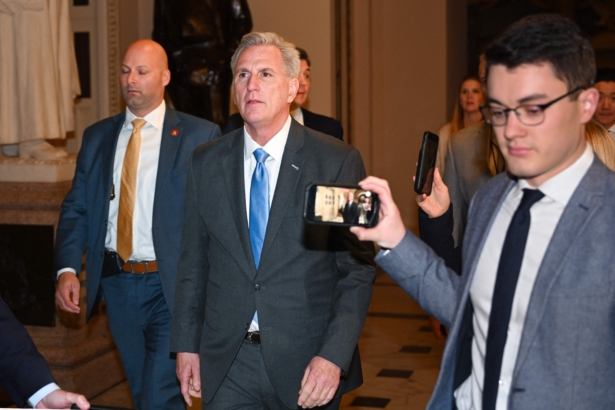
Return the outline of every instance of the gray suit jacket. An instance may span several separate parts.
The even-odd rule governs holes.
[[[255,268],[249,237],[244,188],[244,136],[241,128],[220,139],[195,149],[188,174],[186,210],[170,349],[175,352],[200,353],[203,398],[206,403],[212,399],[240,347],[255,310],[258,310],[262,353],[269,377],[276,391],[287,407],[296,407],[301,378],[310,360],[317,355],[339,365],[343,375],[338,395],[360,386],[362,380],[360,363],[356,347],[363,326],[371,296],[375,274],[372,243],[360,243],[346,228],[305,224],[303,217],[304,196],[307,185],[314,180],[356,184],[366,174],[359,152],[345,143],[302,126],[293,120],[284,152],[269,217],[259,269]]]
[[[615,272],[615,176],[597,157],[571,198],[557,226],[541,265],[532,292],[514,371],[508,409],[512,410],[551,409],[615,409]],[[515,182],[505,174],[499,174],[477,193],[470,208],[463,252],[463,275],[458,277],[444,265],[426,245],[409,233],[400,244],[386,256],[378,255],[376,261],[411,295],[428,311],[450,328],[449,335],[438,380],[428,409],[454,409],[453,391],[469,376],[471,370],[472,310],[469,291],[481,251],[498,209]]]
[[[466,225],[469,206],[471,200],[474,195],[493,175],[489,168],[488,161],[488,151],[491,138],[491,126],[482,120],[481,122],[461,130],[451,136],[447,154],[445,171],[443,179],[449,190],[451,201],[454,205],[453,209],[454,227],[453,235],[457,246],[461,243]]]

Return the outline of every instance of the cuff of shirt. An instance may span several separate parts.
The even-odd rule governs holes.
[[[70,268],[63,268],[57,272],[57,279],[59,279],[60,275],[65,272],[71,272],[76,275],[77,275],[76,271],[74,269]]]
[[[40,389],[28,399],[28,403],[32,408],[36,408],[39,402],[49,394],[54,391],[61,389],[56,383],[50,383]]]

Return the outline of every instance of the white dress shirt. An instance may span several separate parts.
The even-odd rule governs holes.
[[[269,204],[271,205],[275,191],[284,149],[286,144],[291,123],[291,117],[290,115],[281,130],[263,147],[262,147],[253,140],[244,126],[244,182],[246,206],[248,225],[250,221],[250,193],[252,176],[256,167],[257,162],[253,152],[259,148],[263,148],[269,155],[265,161],[265,166],[268,172],[269,192],[270,193]],[[248,331],[259,331],[258,324],[253,320]]]
[[[166,111],[166,106],[164,100],[159,106],[143,118],[147,122],[141,129],[141,144],[138,167],[136,199],[133,220],[133,253],[129,260],[138,261],[149,261],[156,260],[152,232],[153,209],[163,124]],[[121,194],[121,177],[124,157],[133,129],[132,121],[137,118],[127,107],[125,120],[118,138],[113,167],[113,181],[115,197],[110,203],[105,244],[105,248],[112,251],[117,251],[117,224],[120,198]],[[62,273],[68,271],[76,273],[72,268],[64,268],[58,271],[58,276]]]
[[[612,137],[615,139],[615,124],[612,126],[611,126],[608,130]]]
[[[496,409],[503,410],[507,408],[513,374],[531,294],[542,261],[553,234],[568,202],[582,179],[593,162],[594,154],[589,144],[586,144],[585,151],[575,163],[537,188],[546,195],[530,208],[531,223],[518,281],[514,296],[507,338],[504,350],[496,405]],[[472,373],[455,392],[456,403],[459,410],[480,410],[482,406],[482,394],[484,378],[484,364],[487,341],[489,318],[497,272],[503,244],[513,215],[520,204],[524,188],[534,189],[523,179],[519,179],[508,194],[497,214],[481,253],[470,289],[470,296],[473,308]]]
[[[304,120],[303,113],[301,107],[298,107],[298,108],[290,112],[290,114],[299,124],[304,125]]]
[[[36,408],[39,402],[49,394],[54,391],[61,388],[55,383],[49,383],[41,388],[36,392],[28,399],[28,403],[32,408]]]

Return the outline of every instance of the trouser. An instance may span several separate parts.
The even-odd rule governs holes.
[[[105,298],[111,332],[119,352],[129,384],[135,409],[147,410],[158,409],[163,410],[186,409],[175,372],[176,361],[171,355],[169,349],[171,318],[163,293],[158,272],[144,274],[121,273],[101,279],[102,292]]]
[[[230,410],[234,409],[251,410],[289,410],[278,397],[267,374],[261,351],[260,345],[244,340],[229,370],[214,397],[209,403],[203,402],[203,410]],[[334,399],[326,405],[316,409],[336,410],[340,407],[341,397]],[[297,398],[300,386],[297,386]],[[299,409],[296,405],[293,409]]]

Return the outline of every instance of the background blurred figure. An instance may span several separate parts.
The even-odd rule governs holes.
[[[448,148],[448,143],[451,135],[464,128],[468,127],[481,121],[483,118],[479,108],[483,104],[484,99],[479,78],[475,76],[469,75],[462,80],[460,87],[459,95],[456,103],[451,121],[440,128],[438,134],[440,138],[436,165],[442,174],[444,173],[446,156]]]
[[[302,107],[308,98],[311,84],[310,75],[311,77],[311,64],[307,52],[297,46],[299,52],[300,60],[299,86],[296,97],[291,104],[290,113],[293,118],[302,125],[334,137],[343,140],[343,129],[341,123],[333,118],[311,112]],[[227,124],[223,131],[224,135],[244,126],[244,122],[239,112],[231,115]]]
[[[594,87],[599,90],[600,99],[598,108],[593,118],[600,123],[603,127],[607,129],[613,138],[615,138],[615,69],[611,68],[598,69]]]
[[[585,125],[585,135],[588,142],[590,143],[596,154],[606,166],[615,171],[615,142],[606,128],[596,121],[592,120]]]

